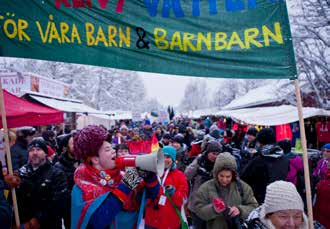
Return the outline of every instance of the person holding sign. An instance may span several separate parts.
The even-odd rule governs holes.
[[[182,224],[184,224],[180,211],[182,206],[184,205],[184,201],[188,195],[188,186],[186,178],[183,172],[182,172],[176,168],[176,151],[174,147],[170,146],[164,146],[163,151],[165,158],[165,171],[161,179],[161,191],[157,198],[153,201],[147,202],[146,214],[145,221],[145,229],[176,229],[181,228]]]

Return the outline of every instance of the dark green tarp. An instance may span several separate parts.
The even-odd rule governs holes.
[[[122,69],[180,75],[208,77],[237,78],[296,78],[296,70],[289,24],[285,1],[277,0],[121,0],[0,0],[0,56],[31,58],[110,67]]]

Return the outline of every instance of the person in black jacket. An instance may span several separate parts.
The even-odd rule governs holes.
[[[54,166],[56,168],[64,172],[68,185],[68,189],[71,194],[72,189],[74,185],[74,173],[79,163],[79,161],[75,159],[74,153],[73,150],[73,144],[74,146],[73,140],[75,133],[71,134],[66,134],[58,136],[57,140],[59,144],[59,147],[62,152],[60,155],[59,159]],[[65,228],[70,228],[71,218],[71,196],[69,195],[66,200],[64,204],[65,204],[65,209],[62,213],[62,217],[64,221]]]
[[[276,144],[276,140],[274,131],[270,128],[263,128],[257,135],[257,156],[249,162],[243,171],[242,170],[241,179],[250,185],[259,204],[262,204],[264,201],[266,190],[267,185],[275,181],[280,180],[285,180],[287,176],[289,169],[289,159],[286,158],[281,148]]]
[[[11,157],[13,169],[16,172],[21,167],[27,163],[28,159],[28,153],[27,149],[28,143],[28,136],[33,136],[35,133],[35,129],[31,127],[23,127],[16,130],[16,139],[15,144],[11,146],[10,150],[11,152]]]
[[[19,169],[19,176],[21,179],[21,183],[16,189],[19,211],[20,221],[24,224],[24,228],[32,228],[30,229],[45,228],[49,229],[56,228],[62,228],[62,221],[59,213],[64,211],[64,203],[68,198],[69,193],[67,181],[64,173],[59,168],[53,167],[47,158],[47,154],[48,150],[45,141],[39,138],[32,140],[28,147],[29,156],[28,163]]]

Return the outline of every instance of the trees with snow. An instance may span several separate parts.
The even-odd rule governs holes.
[[[142,112],[145,105],[145,100],[146,96],[144,84],[137,74],[136,72],[107,68],[74,64],[26,59],[7,58],[3,58],[2,68],[5,68],[23,72],[31,72],[66,83],[70,86],[69,97],[82,100],[84,103],[101,110],[125,110],[138,111]]]
[[[330,64],[330,23],[330,6],[328,0],[290,0],[288,3],[290,20],[296,60],[297,64],[299,80],[308,82],[309,88],[314,94],[317,102],[316,106],[328,109],[330,108],[330,92],[329,88],[330,82],[330,73],[329,68]]]
[[[233,100],[243,95],[244,95],[250,90],[266,84],[272,81],[268,80],[255,80],[253,79],[249,80],[243,79],[245,80],[237,79],[226,79],[219,84],[216,89],[212,96],[210,106],[219,108],[220,109],[227,105],[228,104]]]
[[[184,92],[184,96],[179,105],[180,110],[185,111],[192,111],[208,107],[208,92],[207,85],[205,80],[191,80],[187,85]]]

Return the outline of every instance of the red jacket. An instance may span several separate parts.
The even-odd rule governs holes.
[[[180,223],[180,219],[175,210],[175,209],[167,198],[164,206],[159,204],[158,203],[159,199],[161,195],[165,195],[162,186],[158,197],[153,201],[147,203],[145,219],[145,225],[155,228],[160,229],[175,229],[180,228],[181,224]],[[183,199],[187,199],[188,193],[188,186],[186,178],[183,172],[177,169],[174,169],[169,172],[164,184],[164,186],[171,185],[175,187],[175,191],[171,198],[174,203],[180,211],[183,203]]]
[[[192,144],[191,150],[189,151],[189,155],[190,157],[194,157],[198,156],[201,152],[202,151],[201,149],[201,145],[199,144]]]
[[[321,180],[317,185],[317,195],[316,202],[314,206],[314,211],[315,219],[319,221],[319,222],[327,228],[330,228],[330,169],[328,169],[326,174],[327,174],[325,179]]]

